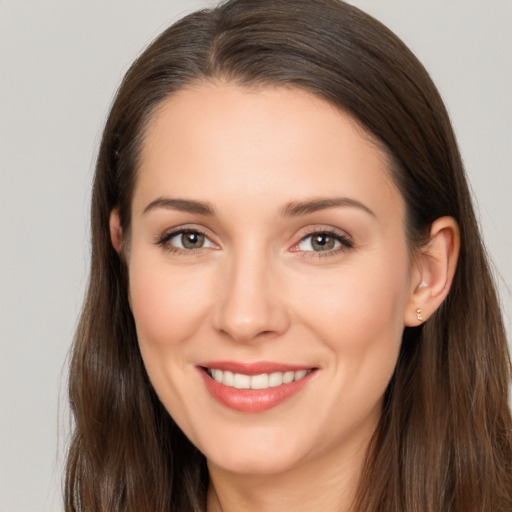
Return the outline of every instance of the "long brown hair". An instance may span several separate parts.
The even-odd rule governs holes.
[[[398,365],[386,393],[381,421],[370,445],[354,510],[369,512],[510,512],[512,508],[512,424],[508,402],[510,364],[505,334],[493,282],[478,229],[459,152],[445,107],[427,72],[405,45],[383,25],[356,8],[336,0],[231,0],[216,8],[191,14],[164,31],[136,60],[122,82],[106,124],[97,162],[92,201],[92,255],[89,287],[74,342],[68,391],[75,424],[67,465],[65,495],[66,511],[204,511],[208,477],[204,458],[186,438],[159,401],[144,370],[127,296],[126,264],[111,246],[108,215],[118,207],[123,233],[129,233],[131,202],[141,141],[156,108],[175,91],[197,81],[220,78],[247,86],[283,86],[303,88],[356,117],[389,153],[393,176],[407,204],[407,234],[412,248],[420,244],[435,218],[451,215],[460,224],[461,252],[453,285],[445,302],[422,327],[405,328]]]

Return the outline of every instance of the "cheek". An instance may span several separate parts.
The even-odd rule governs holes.
[[[335,363],[336,378],[340,390],[351,389],[349,395],[357,400],[358,392],[362,397],[371,392],[377,398],[383,393],[394,370],[400,347],[404,325],[404,313],[408,296],[408,275],[409,263],[406,257],[387,258],[383,256],[361,261],[361,265],[353,265],[344,269],[322,282],[318,282],[311,292],[302,294],[302,311],[304,320],[310,331],[316,331],[330,351]]]
[[[129,274],[130,282],[129,287],[132,310],[135,321],[140,351],[150,380],[159,398],[178,424],[187,432],[193,432],[193,422],[188,421],[189,400],[194,401],[194,390],[188,390],[185,384],[196,378],[196,368],[190,364],[191,346],[187,341],[194,338],[201,327],[201,321],[209,310],[211,295],[205,284],[204,272],[192,267],[179,270],[168,264],[162,256],[156,257],[147,252],[134,250],[130,256]]]
[[[135,252],[131,256],[129,273],[130,279],[130,297],[140,345],[143,353],[148,350],[171,350],[183,341],[192,336],[199,326],[199,318],[203,317],[208,307],[210,293],[206,287],[201,271],[194,267],[178,270],[167,264],[163,258],[145,258]]]
[[[404,258],[397,261],[381,258],[371,258],[358,264],[328,275],[321,279],[316,278],[315,286],[301,292],[301,301],[304,305],[303,310],[312,312],[309,316],[320,319],[320,325],[325,325],[327,332],[337,331],[343,338],[349,339],[364,338],[370,331],[378,331],[382,329],[401,332],[403,327],[404,310],[408,295],[408,261]]]
[[[407,296],[407,260],[401,267],[378,259],[374,265],[351,266],[349,272],[342,272],[316,287],[314,293],[303,294],[303,321],[310,333],[315,332],[329,352],[327,378],[331,392],[324,395],[324,411],[318,414],[318,425],[330,425],[331,438],[339,436],[339,425],[343,425],[345,435],[355,435],[359,432],[367,431],[371,433],[380,415],[382,400],[395,368],[400,348],[403,329],[403,313]]]

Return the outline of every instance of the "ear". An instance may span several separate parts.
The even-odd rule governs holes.
[[[404,322],[406,326],[418,326],[428,319],[437,309],[445,299],[450,289],[456,269],[460,246],[460,234],[457,222],[451,217],[443,217],[438,219],[432,224],[428,243],[417,251],[415,267],[412,273],[410,294],[405,313]]]
[[[112,244],[118,254],[120,254],[123,248],[123,235],[119,216],[119,212],[117,208],[115,208],[111,211],[109,224],[110,230],[110,235]]]

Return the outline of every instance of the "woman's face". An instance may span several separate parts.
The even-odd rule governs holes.
[[[368,136],[350,117],[310,93],[290,88],[248,89],[225,83],[203,83],[179,92],[163,103],[147,128],[133,200],[132,225],[127,250],[131,301],[141,352],[152,384],[166,409],[210,463],[232,472],[258,474],[277,473],[310,461],[361,453],[378,423],[384,393],[396,365],[411,288],[412,266],[405,237],[404,202],[390,176],[385,157]]]

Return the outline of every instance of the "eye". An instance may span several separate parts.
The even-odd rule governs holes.
[[[172,232],[165,235],[162,238],[158,243],[163,246],[175,251],[190,251],[207,248],[215,248],[216,246],[205,234],[198,230],[186,229],[180,229],[182,230]]]
[[[338,233],[327,231],[316,231],[304,237],[296,246],[296,250],[303,251],[320,253],[321,252],[325,252],[327,253],[354,247],[353,246],[352,242],[345,236]]]

